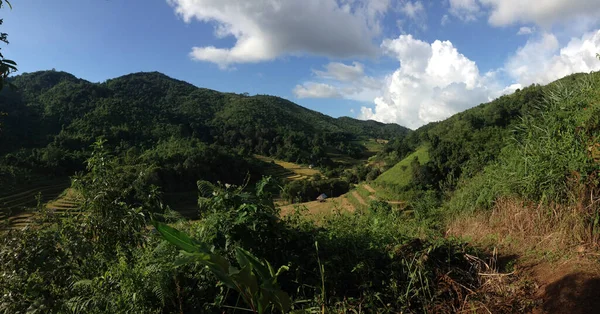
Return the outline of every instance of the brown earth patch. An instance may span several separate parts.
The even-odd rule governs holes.
[[[371,193],[376,193],[376,190],[372,188],[372,187],[367,184],[365,184],[363,185],[365,189]]]

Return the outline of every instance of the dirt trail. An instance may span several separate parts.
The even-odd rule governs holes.
[[[391,205],[401,205],[406,203],[403,201],[389,201],[387,202]]]
[[[352,194],[357,200],[361,205],[367,206],[367,203],[365,201],[355,189],[353,192],[352,190]]]
[[[600,313],[600,265],[595,261],[574,258],[565,262],[559,262],[552,264],[545,263],[532,266],[529,270],[529,276],[538,284],[539,288],[536,297],[539,305],[531,312],[535,314],[549,313],[547,314],[562,313],[580,314],[589,313]]]
[[[363,187],[371,193],[376,193],[376,190],[372,188],[372,187],[367,184],[364,184]]]

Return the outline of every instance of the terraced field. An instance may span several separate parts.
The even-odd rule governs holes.
[[[26,226],[35,213],[33,209],[37,206],[37,198],[40,194],[40,202],[43,203],[53,200],[60,196],[70,185],[69,178],[64,179],[48,180],[34,182],[25,187],[17,188],[9,188],[1,192],[0,197],[0,222],[1,228],[20,228]],[[55,207],[62,211],[71,208],[71,201],[68,199],[63,202],[57,203]]]
[[[316,169],[313,169],[293,163],[274,159],[266,156],[255,155],[256,158],[271,165],[266,169],[264,174],[276,178],[288,180],[299,180],[309,178],[316,174],[320,174],[320,171]]]

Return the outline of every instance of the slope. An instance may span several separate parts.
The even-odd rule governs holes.
[[[329,167],[336,166],[327,153],[333,150],[341,154],[366,152],[367,148],[356,140],[367,138],[389,138],[405,134],[409,130],[398,125],[344,118],[336,119],[302,107],[282,98],[264,95],[251,96],[220,92],[197,87],[156,72],[131,74],[99,83],[92,83],[64,72],[44,71],[20,75],[11,79],[18,90],[5,89],[0,94],[0,111],[9,113],[4,119],[0,150],[0,185],[8,186],[25,178],[41,175],[67,176],[84,169],[84,162],[90,155],[90,146],[100,137],[106,140],[105,145],[126,164],[159,164],[158,181],[183,182],[191,189],[197,179],[222,180],[239,183],[248,174],[256,178],[260,173],[261,163],[253,158],[254,153],[293,162]],[[174,189],[178,184],[170,184]]]

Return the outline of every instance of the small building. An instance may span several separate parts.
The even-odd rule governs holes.
[[[323,193],[324,194],[319,195],[317,198],[318,201],[321,202],[325,202],[325,201],[328,197],[327,195]]]

